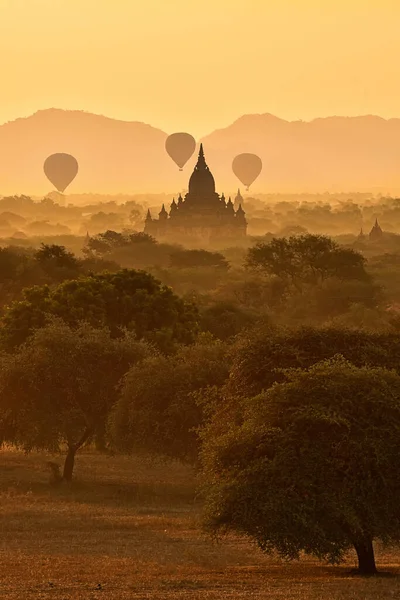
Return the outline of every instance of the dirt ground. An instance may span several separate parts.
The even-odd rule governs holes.
[[[333,567],[308,559],[288,564],[276,557],[267,557],[247,542],[234,537],[217,544],[202,533],[199,523],[201,509],[193,472],[180,464],[153,464],[143,458],[107,457],[90,451],[78,456],[76,467],[76,481],[70,486],[55,487],[49,484],[49,472],[45,461],[62,459],[39,454],[26,455],[11,451],[1,451],[0,459],[0,599],[14,600],[149,599],[259,600],[348,599],[379,600],[400,597],[400,552],[377,549],[378,568],[386,572],[384,576],[365,579],[349,575],[356,558],[350,555],[347,565]]]

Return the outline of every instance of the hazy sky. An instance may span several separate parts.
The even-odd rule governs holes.
[[[122,119],[144,121],[168,131],[187,130],[198,136],[227,125],[242,114],[267,112],[292,120],[331,115],[379,114],[384,117],[400,116],[400,34],[400,0],[63,0],[0,0],[0,123],[50,107],[81,109]]]

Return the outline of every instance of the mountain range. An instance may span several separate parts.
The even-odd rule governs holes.
[[[228,127],[214,131],[202,139],[207,161],[215,177],[218,192],[232,193],[240,184],[232,173],[231,166],[233,158],[241,152],[251,152],[259,155],[263,162],[263,172],[249,190],[254,193],[349,192],[362,191],[390,193],[400,192],[400,119],[385,119],[375,116],[319,118],[309,122],[299,121],[290,122],[268,114],[243,115]],[[49,109],[39,111],[31,116],[0,125],[0,195],[13,194],[46,194],[53,189],[43,174],[43,164],[46,157],[55,152],[65,152],[75,155],[81,170],[66,192],[136,193],[179,192],[187,187],[187,182],[196,161],[196,153],[189,161],[181,173],[165,152],[166,132],[140,122],[127,122],[85,112]]]

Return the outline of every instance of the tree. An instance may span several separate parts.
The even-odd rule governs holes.
[[[169,256],[172,251],[176,251],[176,247],[165,244],[160,244],[151,236],[142,232],[128,232],[120,233],[112,231],[107,231],[90,238],[84,250],[84,254],[89,258],[100,257],[105,257],[125,268],[143,269],[147,270],[155,265],[160,266],[169,264]]]
[[[59,267],[68,268],[74,270],[78,270],[79,262],[73,253],[67,251],[65,247],[60,245],[52,244],[51,245],[42,243],[40,248],[35,255],[36,260],[42,264],[45,264],[52,261]]]
[[[96,236],[90,237],[85,246],[83,250],[84,255],[88,257],[98,257],[102,258],[111,251],[112,247],[109,240],[103,238],[101,233]]]
[[[143,209],[144,208],[139,205],[137,205],[137,207],[130,210],[129,215],[129,219],[130,223],[133,227],[138,228],[143,227],[144,220]]]
[[[125,453],[140,450],[190,461],[196,461],[198,456],[198,442],[197,429],[203,422],[203,406],[198,405],[196,393],[203,389],[215,386],[220,387],[228,377],[229,369],[227,349],[224,344],[210,340],[208,336],[201,336],[195,345],[181,348],[174,356],[156,356],[150,357],[131,369],[124,379],[120,397],[112,412],[110,419],[110,431],[114,446]]]
[[[88,441],[103,432],[106,419],[111,408],[117,398],[116,386],[130,367],[151,354],[151,348],[145,343],[136,340],[132,334],[127,333],[116,339],[111,338],[108,329],[95,329],[85,324],[73,329],[59,320],[54,320],[35,333],[28,342],[12,355],[3,355],[0,376],[0,444],[7,442],[27,451],[38,450],[58,451],[66,445],[67,453],[64,466],[63,479],[71,482],[76,452]]]
[[[210,333],[217,338],[221,340],[226,340],[236,335],[249,326],[254,324],[257,318],[253,311],[246,310],[231,302],[216,302],[201,311],[201,319],[200,323],[203,330]]]
[[[95,236],[90,237],[87,242],[84,252],[86,255],[103,257],[105,255],[110,253],[113,249],[127,245],[127,238],[121,233],[112,230],[108,230]]]
[[[204,433],[203,463],[208,483],[206,490],[206,524],[213,531],[235,531],[254,539],[262,550],[268,552],[275,549],[287,559],[298,558],[301,551],[334,562],[340,562],[349,548],[354,547],[357,553],[360,574],[370,575],[376,572],[373,543],[377,539],[391,543],[400,541],[400,480],[396,471],[400,458],[400,377],[395,372],[380,368],[355,367],[338,355],[334,359],[316,364],[308,370],[290,370],[285,373],[285,382],[275,385],[261,395],[243,401],[230,410],[217,411]]]
[[[329,327],[320,328],[302,327],[294,330],[267,325],[263,328],[259,326],[240,335],[233,351],[234,358],[228,384],[229,394],[233,396],[253,396],[267,389],[275,383],[284,380],[280,368],[307,368],[322,360],[331,358],[336,354],[341,354],[348,360],[357,366],[369,365],[394,369],[400,374],[400,338],[397,333],[375,332]]]
[[[190,268],[211,267],[225,270],[229,269],[229,265],[226,259],[221,253],[204,250],[200,249],[188,250],[181,249],[183,250],[177,250],[170,255],[170,263],[171,267],[184,268]]]
[[[135,232],[128,235],[128,244],[132,245],[133,244],[139,244],[146,243],[155,245],[159,245],[156,239],[150,235],[143,232]]]
[[[63,246],[42,244],[41,248],[36,251],[31,248],[25,248],[11,246],[0,249],[0,305],[9,305],[12,301],[21,299],[23,289],[34,285],[57,284],[68,279],[75,279],[93,272],[112,271],[117,271],[121,268],[116,264],[100,258],[93,257],[82,260],[78,259]]]
[[[23,261],[23,257],[11,248],[0,248],[0,282],[2,286],[8,281],[13,279],[17,277]]]
[[[25,290],[23,300],[12,303],[5,313],[1,321],[0,335],[3,342],[7,347],[12,348],[22,343],[38,328],[44,326],[48,313],[61,318],[72,327],[84,320],[94,327],[109,327],[113,336],[118,334],[124,327],[136,333],[139,338],[145,338],[167,351],[174,342],[188,343],[192,342],[197,331],[197,313],[193,305],[186,303],[173,293],[171,289],[161,285],[155,278],[146,272],[123,269],[115,273],[100,273],[65,282],[51,289],[47,286],[38,286]]]
[[[53,244],[50,245],[42,243],[40,248],[35,254],[35,258],[42,268],[45,273],[54,281],[62,281],[71,278],[75,278],[82,273],[82,266],[80,262],[73,253],[67,251],[64,246]]]
[[[249,249],[246,261],[247,268],[254,269],[289,280],[298,288],[305,283],[319,283],[330,277],[335,277],[341,280],[357,279],[366,281],[368,277],[364,267],[365,260],[362,255],[352,249],[343,248],[331,239],[325,236],[308,234],[286,238],[275,238],[268,243],[259,242],[254,247]]]
[[[146,243],[149,245],[158,245],[157,241],[151,236],[143,232],[136,232],[128,234],[121,233],[110,230],[104,232],[90,238],[87,243],[86,247],[84,251],[86,255],[104,256],[104,255],[109,254],[119,248],[125,248],[133,245]]]

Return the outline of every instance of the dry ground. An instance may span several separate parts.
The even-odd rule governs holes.
[[[76,468],[77,479],[72,486],[55,488],[49,485],[46,463],[49,457],[35,454],[27,457],[19,453],[7,451],[0,454],[0,600],[143,599],[277,600],[354,599],[377,600],[400,597],[400,554],[378,551],[378,564],[392,575],[368,580],[349,576],[349,569],[354,566],[354,557],[350,557],[347,565],[339,568],[326,566],[310,560],[287,564],[276,558],[265,557],[246,542],[233,539],[217,545],[202,534],[198,524],[200,508],[195,491],[194,473],[180,465],[150,464],[144,460],[102,456],[94,453],[81,454],[78,458]]]

